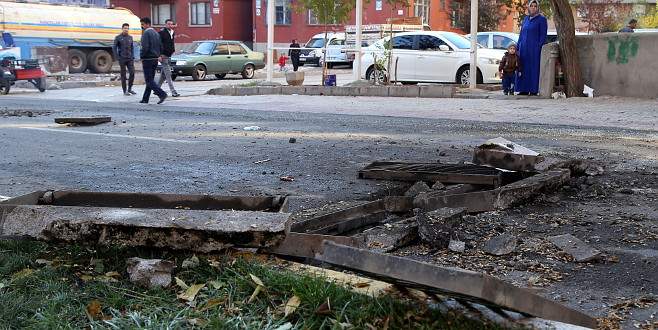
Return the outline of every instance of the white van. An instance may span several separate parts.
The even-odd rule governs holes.
[[[345,46],[345,33],[327,33],[327,55],[326,59],[328,66],[332,66],[335,63],[350,63],[347,59],[346,53],[342,51]],[[306,48],[317,48],[313,50],[302,50],[300,57],[300,65],[309,64],[314,64],[318,66],[322,66],[323,52],[321,48],[323,48],[325,35],[324,33],[320,33],[313,36],[305,45]]]

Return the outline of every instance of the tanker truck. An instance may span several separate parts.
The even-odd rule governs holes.
[[[141,37],[141,29],[139,19],[130,10],[121,8],[104,8],[82,7],[48,4],[9,2],[0,1],[0,30],[3,36],[5,50],[12,49],[23,59],[36,58],[50,49],[60,51],[52,53],[60,57],[68,57],[59,59],[68,62],[68,73],[81,73],[88,70],[94,73],[106,73],[111,70],[113,62],[112,46],[115,36],[121,33],[121,27],[123,23],[128,23],[135,42],[135,54],[137,59],[139,52],[138,43]]]

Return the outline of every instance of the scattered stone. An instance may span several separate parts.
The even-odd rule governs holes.
[[[572,256],[576,262],[587,262],[595,260],[600,259],[602,255],[600,251],[591,247],[576,237],[570,234],[563,234],[565,235],[552,236],[547,239],[556,246]]]
[[[492,238],[485,242],[483,249],[487,253],[498,256],[505,255],[511,253],[515,251],[517,246],[517,238],[509,233],[505,233],[498,236]]]
[[[296,138],[290,138],[289,141],[289,143],[293,144],[296,143]]]
[[[596,176],[603,175],[605,171],[603,167],[599,166],[596,167],[592,166],[587,166],[589,167],[585,170],[585,174],[588,176]]]
[[[174,263],[160,259],[145,259],[134,257],[126,260],[128,274],[131,282],[148,288],[165,287],[169,286],[172,278],[171,273],[174,267]]]
[[[185,259],[182,263],[182,268],[187,269],[193,269],[198,267],[200,263],[200,262],[197,256],[195,255],[187,259]]]
[[[290,176],[281,176],[280,179],[282,181],[288,182],[292,182],[295,181],[294,177]]]
[[[463,253],[465,250],[465,246],[466,248],[465,242],[456,240],[450,240],[448,247],[449,250],[455,252],[459,253]]]
[[[431,191],[431,188],[424,182],[421,181],[417,182],[410,188],[405,192],[405,196],[414,198],[418,196],[418,195],[422,193]]]
[[[412,244],[418,237],[418,226],[415,218],[410,218],[404,220],[392,223],[387,223],[382,226],[374,227],[363,232],[366,246],[370,249],[377,252],[390,252],[394,250]]]
[[[456,226],[462,221],[463,216],[466,212],[466,209],[462,208],[441,208],[434,211],[426,212],[421,209],[414,209],[416,216],[416,220],[418,224],[418,233],[422,241],[436,248],[447,248],[452,237]]]
[[[435,182],[431,188],[433,190],[442,190],[446,189],[446,186],[440,182],[438,180],[436,183]]]
[[[447,155],[446,152],[441,151],[440,153],[439,151],[439,156],[442,157]]]
[[[539,153],[520,145],[500,137],[487,141],[475,149],[473,155],[473,163],[481,165],[488,165],[499,168],[515,171],[534,171],[536,164],[541,162],[545,159]]]

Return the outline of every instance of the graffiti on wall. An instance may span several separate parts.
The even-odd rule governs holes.
[[[626,64],[629,62],[629,58],[633,58],[637,55],[639,47],[639,42],[638,37],[634,36],[626,35],[624,36],[618,36],[612,37],[607,39],[608,43],[608,50],[607,57],[609,62],[613,62],[617,64]]]

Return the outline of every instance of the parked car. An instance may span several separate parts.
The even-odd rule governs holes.
[[[547,43],[558,42],[558,40],[557,31],[553,30],[547,32],[547,36],[545,41],[545,45]],[[588,33],[584,32],[580,32],[576,31],[575,34],[577,36],[584,35],[588,35]]]
[[[217,40],[207,40],[203,41],[196,41],[191,44],[172,57],[172,78],[179,76],[190,76],[195,80],[204,80],[208,74],[214,74],[218,79],[222,79],[228,74],[241,74],[243,78],[250,79],[254,78],[255,70],[264,68],[265,66],[263,53],[253,51],[248,47],[239,41]]]
[[[332,68],[336,64],[352,64],[352,60],[349,59],[345,50],[346,46],[346,38],[337,37],[330,40],[326,48],[327,53],[326,57],[327,67]],[[325,60],[322,50],[315,50],[316,54],[319,56],[318,63],[319,66],[323,66],[323,61]]]
[[[325,37],[324,33],[314,35],[306,44],[304,48],[316,48],[311,50],[306,49],[301,51],[300,60],[300,65],[309,64],[314,64],[320,67],[320,59],[322,56],[322,48],[324,47]],[[327,33],[327,44],[333,46],[333,50],[330,50],[327,55],[332,57],[338,50],[338,55],[334,57],[336,61],[340,61],[340,55],[345,43],[345,33]]]
[[[470,75],[470,41],[461,35],[452,32],[434,31],[402,32],[391,39],[392,49],[392,72],[391,80],[404,83],[431,82],[458,83],[464,85],[469,83]],[[498,72],[498,66],[505,51],[494,49],[478,48],[477,83],[498,83],[502,80]],[[385,38],[366,48],[363,58],[363,70],[360,77],[372,80],[382,80],[387,74],[386,69],[389,65],[383,65],[376,71],[375,62],[375,57],[380,58],[384,57],[385,44],[389,38]]]
[[[506,50],[510,45],[518,43],[519,34],[508,32],[503,32],[494,31],[490,32],[477,32],[477,43],[486,48],[495,49],[502,49]],[[470,40],[470,35],[465,35],[466,38]]]

